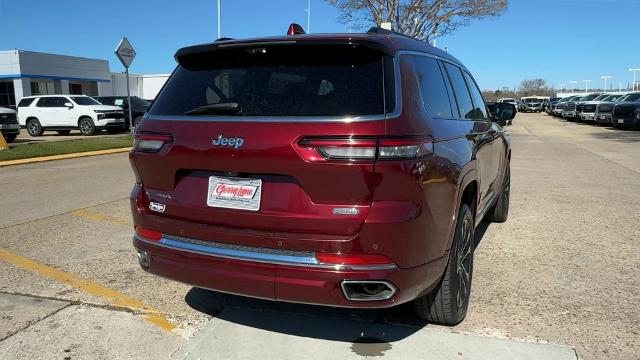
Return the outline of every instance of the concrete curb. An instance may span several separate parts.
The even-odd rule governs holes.
[[[3,161],[0,161],[0,168],[8,166],[19,165],[42,162],[68,159],[84,157],[111,154],[127,152],[132,148],[130,146],[125,148],[119,148],[102,150],[65,154],[40,157],[23,159]]]

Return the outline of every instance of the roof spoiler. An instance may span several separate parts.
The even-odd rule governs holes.
[[[393,56],[395,51],[392,47],[382,42],[361,37],[360,38],[350,37],[331,39],[317,38],[319,39],[306,38],[303,40],[296,39],[295,35],[288,39],[276,39],[250,40],[246,41],[238,40],[228,40],[192,46],[179,49],[174,56],[175,60],[180,64],[187,57],[199,54],[204,54],[223,50],[245,48],[272,46],[294,46],[317,45],[358,45],[379,51],[386,55]]]

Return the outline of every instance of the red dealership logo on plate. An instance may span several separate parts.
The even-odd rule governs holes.
[[[257,187],[253,186],[235,185],[221,183],[216,186],[214,192],[216,196],[228,198],[251,199],[255,194]]]

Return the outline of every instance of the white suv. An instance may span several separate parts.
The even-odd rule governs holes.
[[[110,133],[117,133],[127,129],[123,111],[120,107],[103,105],[91,97],[80,95],[42,95],[25,97],[18,103],[18,119],[21,127],[25,127],[31,136],[40,136],[46,130],[54,130],[63,135],[67,135],[72,129],[79,129],[83,135],[93,135],[97,130],[105,129]]]

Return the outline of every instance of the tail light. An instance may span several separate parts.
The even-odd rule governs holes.
[[[163,235],[159,232],[152,230],[137,225],[136,224],[135,229],[136,234],[145,239],[157,242],[161,240],[162,236]]]
[[[164,145],[172,142],[172,136],[167,134],[159,134],[142,133],[134,135],[134,150],[138,151],[155,152],[159,151]]]
[[[355,265],[393,265],[394,263],[390,259],[383,255],[369,254],[354,254],[332,253],[316,253],[315,256],[318,262],[323,264],[352,266]]]
[[[305,138],[297,143],[297,148],[298,152],[305,160],[312,161],[334,160],[339,161],[352,161],[397,160],[407,160],[421,158],[433,152],[433,145],[429,139],[423,138],[350,138]]]

